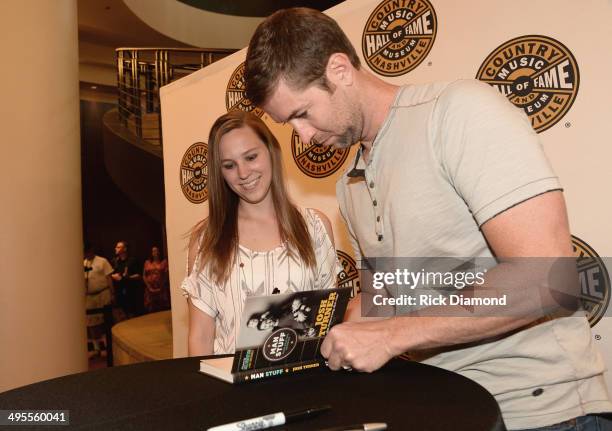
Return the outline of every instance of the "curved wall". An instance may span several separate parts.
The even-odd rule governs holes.
[[[209,12],[190,6],[174,0],[123,0],[126,5],[143,21],[151,27],[167,36],[190,45],[205,48],[241,48],[247,44],[252,34],[262,18],[239,17]]]

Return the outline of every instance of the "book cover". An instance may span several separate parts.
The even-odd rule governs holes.
[[[320,352],[320,347],[326,334],[332,326],[342,321],[349,301],[352,289],[348,288],[306,291],[279,295],[248,297],[244,308],[234,357],[206,359],[201,361],[200,371],[229,382],[254,381],[298,373],[318,368],[326,363]]]

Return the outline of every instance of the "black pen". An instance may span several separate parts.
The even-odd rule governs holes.
[[[332,408],[328,405],[323,405],[325,406],[313,407],[299,410],[284,412],[279,412],[257,417],[246,419],[231,423],[221,425],[210,428],[206,431],[240,431],[247,430],[252,431],[264,429],[271,427],[285,424],[312,417]]]
[[[387,429],[387,423],[366,423],[364,424],[356,424],[352,425],[340,426],[329,428],[324,429],[318,431],[383,431]]]

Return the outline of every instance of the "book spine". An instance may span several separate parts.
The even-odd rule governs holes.
[[[325,359],[312,359],[312,360],[289,364],[281,364],[254,370],[238,372],[234,374],[234,382],[238,383],[265,380],[272,378],[297,374],[320,369],[321,367],[325,366]]]

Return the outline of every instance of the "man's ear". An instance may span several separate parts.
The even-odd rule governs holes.
[[[354,76],[353,77],[354,69],[347,55],[343,53],[332,53],[328,60],[326,68],[326,76],[328,81],[335,85],[352,85]]]

